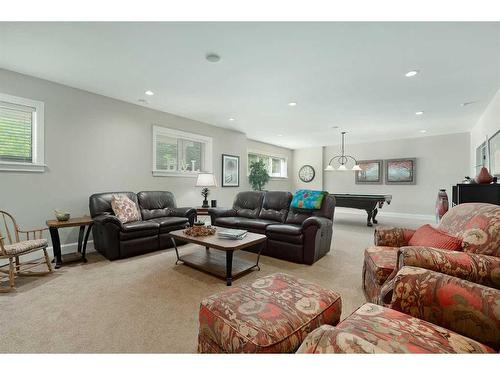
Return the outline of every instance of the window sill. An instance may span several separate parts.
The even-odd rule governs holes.
[[[196,178],[200,172],[196,172],[186,171],[187,172],[173,171],[153,170],[152,173],[154,177],[181,177]]]
[[[286,180],[289,178],[287,177],[270,177],[270,180]]]
[[[0,171],[5,172],[35,172],[40,173],[45,172],[46,165],[44,164],[25,163],[19,162],[0,162]]]

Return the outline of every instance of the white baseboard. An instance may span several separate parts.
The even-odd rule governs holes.
[[[69,254],[77,252],[78,244],[77,242],[73,242],[75,243],[70,243],[61,245],[61,254],[66,255],[64,254]],[[93,246],[93,240],[90,240],[87,242],[86,253],[92,252],[96,251],[95,250]],[[53,248],[54,247],[50,246],[46,249],[48,250],[50,254],[53,254]]]
[[[379,210],[377,216],[377,217],[388,217],[408,219],[412,219],[430,222],[435,222],[436,218],[432,215],[417,214],[405,213],[394,212],[390,212]],[[366,211],[358,209],[353,209],[342,207],[336,207],[335,210],[336,212],[366,216]]]

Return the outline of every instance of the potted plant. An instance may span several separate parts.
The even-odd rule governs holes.
[[[250,170],[249,181],[251,185],[254,190],[261,191],[265,185],[269,180],[269,175],[266,167],[263,161],[259,159],[259,161],[250,163]]]

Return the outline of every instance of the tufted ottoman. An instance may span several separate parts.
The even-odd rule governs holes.
[[[323,288],[316,284],[281,273],[277,273],[256,280],[252,283],[232,288],[204,299],[200,304],[199,319],[198,353],[290,353],[296,351],[309,332],[324,324],[334,325],[338,323],[341,315],[341,298],[337,293]]]

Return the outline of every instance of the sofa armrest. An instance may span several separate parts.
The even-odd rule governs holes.
[[[236,210],[228,208],[210,208],[209,207],[208,212],[210,216],[212,225],[213,225],[215,224],[215,220],[220,217],[228,217],[237,216]]]
[[[334,223],[329,219],[324,217],[318,216],[312,216],[303,221],[302,225],[302,229],[305,230],[309,227],[314,226],[318,228],[324,227],[326,226],[330,226]]]
[[[381,227],[375,229],[374,236],[374,244],[377,246],[383,246],[396,247],[407,246],[408,242],[411,237],[416,231],[411,229],[406,228],[392,227]]]
[[[188,218],[190,225],[192,226],[196,217],[197,213],[196,209],[191,207],[176,207],[178,208],[173,208],[169,209],[169,215],[171,216],[184,217]]]
[[[113,224],[119,228],[121,231],[122,227],[122,223],[115,215],[107,214],[102,214],[92,218],[93,222],[97,224],[103,224],[101,225],[108,224]]]
[[[398,258],[398,268],[405,266],[411,266],[423,268],[456,277],[476,283],[495,288],[500,289],[500,258],[492,256],[475,254],[458,251],[453,251],[428,247],[413,246],[400,248]]]
[[[500,300],[500,290],[495,289],[440,273],[420,268],[405,266],[397,274],[394,280],[394,290],[390,307],[394,309],[453,331],[487,345],[496,350],[500,349],[500,310],[497,305]]]

